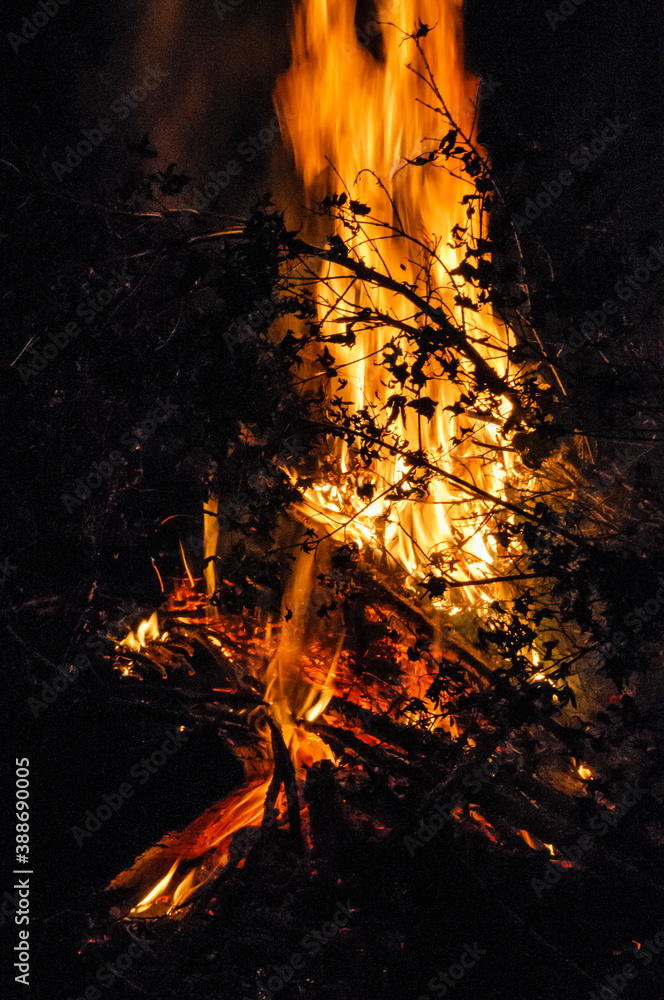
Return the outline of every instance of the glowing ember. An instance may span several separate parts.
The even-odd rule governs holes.
[[[520,835],[529,847],[534,850],[540,850],[544,847],[549,847],[537,838],[533,838],[527,830],[522,829],[518,831]],[[553,853],[553,849],[550,847],[550,853]]]
[[[471,805],[469,809],[469,815],[479,827],[483,834],[490,840],[495,843],[500,843],[499,838],[494,828],[484,817],[479,811],[478,808]]]

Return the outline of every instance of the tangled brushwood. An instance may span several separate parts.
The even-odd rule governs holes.
[[[531,321],[529,281],[517,235],[513,233],[512,258],[497,254],[489,219],[502,194],[482,151],[452,118],[422,49],[428,30],[422,25],[410,38],[420,60],[411,70],[426,82],[445,134],[421,154],[406,160],[400,170],[443,170],[468,182],[460,207],[463,216],[446,238],[408,229],[396,187],[371,174],[377,200],[390,211],[387,219],[353,196],[353,184],[367,183],[366,171],[317,203],[318,231],[334,230],[322,246],[285,230],[279,215],[264,205],[254,219],[276,245],[282,262],[278,313],[297,318],[299,337],[288,330],[283,341],[297,344],[298,380],[330,460],[292,462],[291,479],[303,498],[296,506],[311,546],[328,537],[354,545],[370,540],[378,570],[406,593],[425,595],[425,607],[463,617],[446,618],[470,640],[498,656],[494,682],[524,688],[536,673],[549,693],[547,711],[556,712],[576,696],[568,681],[574,673],[601,671],[622,687],[632,671],[647,667],[643,641],[660,635],[662,623],[645,606],[658,602],[660,549],[652,550],[652,531],[661,525],[662,513],[646,480],[632,486],[629,475],[610,463],[612,436],[624,443],[617,453],[632,475],[650,471],[639,459],[647,442],[655,469],[659,460],[659,412],[650,397],[660,374],[642,363],[640,344],[604,343],[595,356],[584,355],[576,372],[560,344],[543,345]],[[448,536],[430,539],[426,549],[411,538],[416,552],[410,567],[386,541],[387,529],[405,511],[440,499],[439,483],[450,515]],[[614,435],[594,434],[588,406],[588,378],[614,390],[602,397]],[[366,344],[374,381],[362,374],[361,401],[351,382],[358,377],[353,347]],[[329,516],[330,482],[335,486],[336,517]],[[446,264],[446,247],[459,253],[456,267]],[[401,471],[391,480],[381,473],[387,464]],[[472,549],[479,534],[488,548]],[[430,432],[436,420],[446,431]],[[395,258],[404,274],[394,274]]]
[[[642,899],[664,900],[659,871],[663,758],[656,684],[664,621],[660,540],[664,511],[655,486],[660,463],[660,373],[640,341],[607,332],[572,353],[538,328],[542,273],[533,265],[532,234],[500,231],[508,201],[469,122],[459,122],[446,104],[425,54],[430,29],[423,24],[403,39],[440,130],[384,177],[371,169],[346,178],[333,162],[303,228],[295,232],[267,195],[245,220],[168,207],[191,183],[173,164],[161,173],[131,172],[111,208],[66,200],[32,163],[9,171],[17,232],[36,245],[33,282],[52,255],[56,263],[47,304],[63,331],[84,300],[102,303],[114,260],[132,280],[95,311],[98,337],[42,352],[46,307],[30,312],[13,344],[11,401],[22,429],[0,460],[26,539],[37,542],[48,509],[54,550],[7,558],[3,600],[22,623],[8,628],[26,703],[56,749],[70,740],[87,766],[98,750],[75,741],[101,718],[116,760],[99,796],[85,799],[85,781],[72,792],[64,856],[83,865],[78,901],[63,913],[71,939],[82,942],[86,997],[131,973],[130,987],[166,997],[403,997],[452,989],[526,1000],[599,993],[636,945],[657,933]],[[404,202],[404,185],[426,186],[438,173],[463,184],[459,215],[443,232],[426,231]],[[27,638],[48,602],[58,560],[69,570],[62,663],[35,655]],[[26,381],[18,367],[32,354],[49,358],[48,369]],[[84,236],[95,263],[60,269]],[[656,974],[636,962],[646,997],[661,995]],[[654,685],[650,702],[632,697],[641,677]],[[131,150],[140,159],[154,158],[147,136]],[[19,293],[6,300],[10,318],[22,311]],[[96,650],[94,662],[73,660],[81,647]],[[61,503],[79,477],[83,496]],[[22,607],[28,583],[40,596]]]

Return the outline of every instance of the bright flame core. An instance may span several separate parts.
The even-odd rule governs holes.
[[[135,633],[132,631],[120,642],[120,646],[125,646],[133,652],[139,652],[151,641],[156,641],[160,639],[159,625],[156,611],[147,619],[142,621],[138,626]]]
[[[277,83],[276,104],[308,197],[316,201],[347,183],[354,200],[371,208],[354,237],[339,225],[337,234],[364,264],[411,286],[461,325],[500,377],[505,375],[506,334],[486,312],[474,312],[454,301],[461,293],[475,304],[473,289],[450,276],[464,252],[447,244],[452,227],[459,221],[461,197],[474,189],[468,180],[434,164],[403,167],[404,162],[436,147],[446,120],[431,106],[435,99],[422,77],[424,63],[400,30],[383,24],[382,59],[358,44],[354,17],[355,3],[336,0],[307,0],[295,9],[292,68]],[[499,442],[498,430],[486,424],[478,433],[476,444],[453,442],[469,424],[469,418],[444,411],[458,400],[459,390],[431,364],[424,371],[426,385],[401,387],[389,378],[382,354],[395,337],[395,322],[417,327],[423,322],[410,302],[395,292],[372,286],[370,292],[339,264],[329,264],[318,285],[318,318],[325,336],[338,334],[344,320],[365,304],[391,320],[383,327],[355,325],[355,345],[326,342],[342,377],[330,379],[329,398],[340,394],[354,413],[366,406],[386,407],[390,393],[401,392],[408,399],[390,425],[408,448],[425,451],[437,465],[496,496],[503,496],[511,464],[509,458],[486,462],[487,449]],[[419,581],[444,550],[455,552],[454,580],[488,577],[495,558],[491,535],[481,527],[482,507],[438,477],[417,495],[398,500],[383,495],[398,484],[408,490],[413,478],[402,454],[374,462],[369,474],[375,497],[368,503],[358,495],[358,465],[346,442],[330,440],[334,470],[306,491],[300,514],[341,541],[352,539],[362,548],[373,548],[389,569],[400,568],[410,581]],[[412,32],[420,21],[436,28],[426,52],[434,77],[456,122],[467,136],[472,132],[476,84],[464,71],[460,38],[460,0],[408,0],[377,4],[378,22],[396,21],[405,32]],[[496,596],[470,587],[455,589],[454,604],[473,604]],[[408,405],[424,393],[437,405],[430,420]],[[388,235],[378,220],[402,227],[402,235]],[[473,224],[478,236],[486,221],[478,217]],[[511,405],[504,400],[501,416],[507,418]],[[407,337],[398,343],[407,352]],[[469,364],[461,360],[460,372]]]
[[[354,258],[413,287],[460,325],[499,376],[506,375],[507,336],[490,315],[454,300],[462,294],[475,305],[473,288],[457,283],[450,273],[461,263],[463,251],[447,244],[463,196],[473,190],[472,183],[433,164],[402,168],[403,162],[437,146],[445,120],[430,106],[433,98],[423,79],[406,66],[410,55],[418,72],[424,67],[397,27],[384,25],[380,59],[357,43],[352,0],[305,0],[295,9],[292,68],[278,82],[276,97],[283,127],[309,199],[319,200],[343,183],[352,187],[352,199],[371,208],[354,235],[338,230]],[[421,580],[443,550],[454,550],[456,559],[446,573],[457,581],[489,577],[497,557],[480,502],[436,476],[416,496],[390,497],[397,483],[408,492],[416,475],[400,453],[374,462],[370,469],[361,468],[348,444],[330,438],[330,460],[322,465],[318,482],[306,490],[299,513],[339,541],[351,539],[361,548],[370,548],[388,570],[400,569],[410,585]],[[317,720],[328,707],[344,638],[341,628],[332,637],[329,667],[317,684],[304,679],[299,660],[307,630],[306,607],[315,586],[315,561],[310,551],[299,556],[282,607],[284,625],[261,674],[265,701],[291,755],[299,780],[314,761],[335,758],[328,746],[301,723]],[[354,413],[367,405],[389,409],[389,395],[397,389],[383,363],[383,353],[394,341],[395,329],[423,322],[403,296],[379,287],[366,288],[338,264],[329,264],[317,283],[318,317],[324,335],[338,334],[341,324],[365,304],[390,319],[384,326],[355,326],[356,342],[352,347],[329,340],[328,347],[342,376],[330,378],[328,399],[340,394]],[[495,496],[502,497],[514,471],[508,452],[490,450],[504,440],[497,425],[483,424],[470,442],[458,443],[472,418],[445,409],[458,402],[460,390],[429,362],[422,385],[402,388],[406,400],[390,424],[407,449],[422,451],[441,468]],[[167,912],[172,913],[228,862],[231,836],[241,828],[260,826],[269,780],[262,779],[233,794],[186,829],[175,845],[165,844],[159,871],[174,862],[131,912],[147,914],[167,889]],[[395,21],[408,33],[421,22],[437,28],[427,52],[433,74],[459,127],[471,135],[476,87],[463,68],[460,32],[461,0],[377,0],[378,21]],[[495,598],[495,590],[470,586],[455,590],[444,602],[450,612]],[[205,555],[215,556],[218,540],[217,501],[213,497],[205,507]],[[160,635],[155,614],[122,642],[135,652]],[[425,667],[409,664],[408,695],[422,698],[427,684]],[[407,404],[426,394],[436,404],[430,419]],[[475,807],[469,815],[493,841],[499,837]],[[217,587],[213,562],[204,569],[208,596]],[[379,220],[403,227],[401,235],[388,234]],[[475,236],[482,235],[486,221],[477,216],[473,222]],[[176,885],[173,877],[183,860],[187,871]],[[214,856],[194,870],[190,863],[212,852]],[[453,734],[454,719],[438,722]],[[500,416],[508,417],[511,405],[504,400]],[[459,358],[459,372],[469,371],[468,362]],[[407,334],[400,342],[402,351],[409,352]],[[486,453],[505,456],[486,462]],[[524,830],[526,843],[536,844]]]

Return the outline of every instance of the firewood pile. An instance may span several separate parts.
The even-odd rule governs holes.
[[[287,720],[274,711],[275,689],[269,677],[280,626],[237,613],[206,617],[193,599],[159,613],[157,637],[137,649],[117,644],[112,698],[177,724],[185,735],[210,726],[230,748],[245,775],[235,790],[218,801],[200,800],[198,818],[151,844],[95,898],[90,937],[82,953],[92,976],[136,940],[152,942],[115,981],[116,996],[201,997],[432,997],[454,988],[458,997],[604,997],[627,964],[638,979],[641,998],[664,997],[664,964],[655,953],[655,937],[664,926],[662,753],[656,749],[659,721],[643,714],[627,694],[593,720],[566,710],[553,719],[537,696],[514,695],[492,681],[491,666],[452,634],[436,634],[423,615],[372,580],[345,620],[331,614],[328,640],[301,651],[289,704],[309,707]],[[342,626],[347,636],[332,680],[325,675]],[[305,685],[327,692],[322,710],[312,712]],[[174,800],[187,791],[173,786]]]

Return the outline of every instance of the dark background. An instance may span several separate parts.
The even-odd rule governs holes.
[[[159,155],[150,169],[164,169],[174,162],[199,186],[274,118],[270,97],[276,76],[288,67],[289,3],[246,0],[220,20],[211,2],[86,3],[74,0],[15,54],[5,36],[38,8],[30,3],[3,10],[2,128],[5,215],[0,240],[5,256],[0,366],[6,451],[3,461],[7,507],[0,554],[17,567],[2,589],[3,610],[37,595],[67,595],[59,620],[36,613],[23,622],[32,649],[59,663],[70,650],[78,609],[100,566],[112,579],[115,593],[147,602],[156,597],[147,547],[115,556],[120,529],[113,524],[98,551],[76,543],[60,502],[61,490],[45,428],[57,406],[58,380],[85,376],[63,367],[50,387],[28,397],[10,365],[38,322],[59,330],[58,301],[49,297],[54,280],[71,273],[72,289],[85,267],[102,268],[105,234],[82,225],[76,236],[58,228],[58,215],[67,199],[113,203],[122,178],[132,165],[126,142],[137,143],[146,132]],[[660,3],[588,0],[553,31],[545,17],[554,0],[468,0],[465,9],[468,64],[488,82],[481,126],[509,204],[515,210],[567,165],[570,153],[588,141],[605,117],[619,117],[629,130],[526,234],[523,248],[540,294],[535,304],[540,332],[553,336],[611,292],[616,279],[642,262],[647,245],[664,246],[662,146],[664,11]],[[77,927],[91,893],[134,857],[136,816],[128,809],[83,851],[70,844],[69,826],[105,791],[113,791],[144,750],[160,745],[161,731],[121,708],[109,712],[103,687],[95,687],[93,674],[81,681],[86,693],[71,711],[56,704],[36,722],[25,707],[25,690],[11,672],[24,652],[5,634],[10,706],[5,699],[3,729],[11,735],[4,762],[11,779],[14,756],[30,755],[35,773],[34,801],[50,804],[36,813],[35,870],[47,859],[58,858],[55,868],[34,877],[37,951],[32,968],[34,983],[54,983],[43,996],[68,996],[52,978],[59,968],[69,984],[71,926]],[[201,730],[172,765],[179,770],[154,789],[155,812],[139,831],[147,843],[187,818],[187,803],[173,801],[168,791],[195,772],[210,800],[230,786],[236,774],[215,735]],[[49,166],[127,90],[139,84],[150,64],[168,70],[169,76],[61,186]],[[176,467],[153,470],[144,514],[135,514],[137,527],[178,510],[194,520],[203,492],[199,465],[184,458]],[[209,207],[241,216],[266,189],[269,164],[280,148],[275,137]],[[623,329],[655,339],[661,327],[662,284],[655,279],[622,315]],[[20,226],[19,199],[31,196],[9,181],[26,172],[41,179],[46,190],[43,238]],[[67,424],[73,453],[90,433],[89,459],[100,457],[94,399],[84,395],[73,425]],[[141,398],[141,373],[132,372],[136,403],[115,425],[118,432],[143,416],[152,399]],[[176,424],[169,439],[169,454],[187,452],[188,443]],[[14,927],[2,928],[3,950],[14,946]],[[187,188],[168,205],[188,204]],[[151,456],[155,469],[164,456],[156,450]]]

